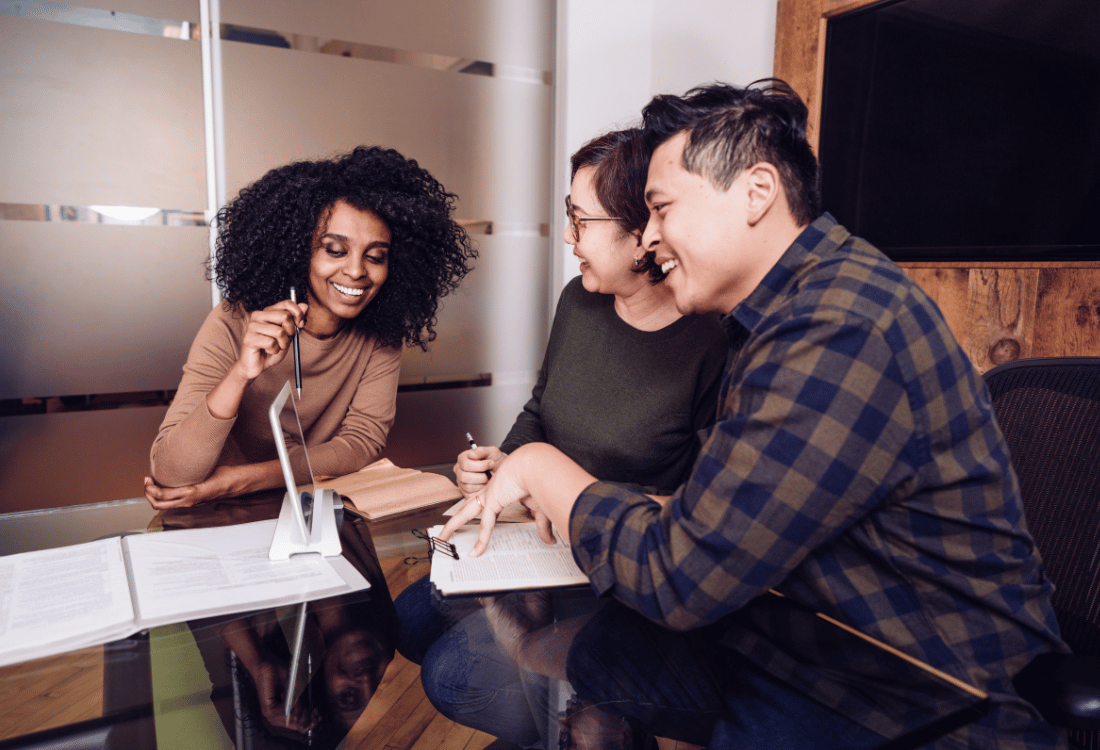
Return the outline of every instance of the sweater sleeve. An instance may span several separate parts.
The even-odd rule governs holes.
[[[546,438],[541,416],[541,398],[546,385],[547,365],[545,358],[531,397],[517,418],[505,439],[500,446],[500,450],[505,453],[510,453],[525,444],[535,442],[545,442]]]
[[[502,452],[509,453],[528,443],[547,441],[541,413],[541,401],[547,382],[549,363],[554,354],[555,346],[563,320],[568,314],[571,304],[568,300],[572,298],[573,289],[578,281],[566,286],[559,298],[549,339],[537,380],[530,399],[525,405],[500,447]]]
[[[207,317],[192,344],[179,386],[152,446],[150,455],[151,473],[155,481],[162,486],[174,487],[195,484],[207,478],[217,466],[227,439],[236,419],[218,419],[209,412],[205,397],[222,379],[236,361],[239,350],[239,342],[229,323],[232,313],[216,307]]]

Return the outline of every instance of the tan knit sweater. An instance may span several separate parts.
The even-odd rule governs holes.
[[[246,389],[236,418],[224,420],[213,417],[206,406],[206,397],[236,361],[248,321],[248,313],[224,303],[212,309],[193,342],[177,392],[151,449],[151,472],[159,485],[174,487],[198,483],[207,478],[217,466],[264,462],[278,457],[266,411],[285,382],[294,380],[292,355],[256,378]],[[297,407],[314,475],[335,476],[358,470],[380,456],[395,415],[395,400],[400,368],[400,348],[381,347],[374,339],[350,325],[335,336],[321,341],[302,330],[300,340],[303,393]],[[299,484],[310,480],[301,446],[291,446],[289,453]]]

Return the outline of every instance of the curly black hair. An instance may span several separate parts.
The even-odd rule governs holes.
[[[456,198],[417,163],[392,149],[361,147],[331,160],[297,162],[272,170],[245,188],[216,217],[219,232],[213,259],[208,269],[226,301],[253,312],[288,298],[290,286],[307,290],[311,258],[318,228],[324,226],[335,202],[342,200],[359,210],[368,210],[383,220],[391,232],[388,275],[377,296],[353,322],[387,346],[418,346],[423,349],[437,336],[434,330],[439,299],[457,288],[477,254],[465,230],[452,218]]]

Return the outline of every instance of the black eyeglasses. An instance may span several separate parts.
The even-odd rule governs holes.
[[[616,221],[621,219],[618,217],[578,217],[575,212],[569,196],[565,196],[565,201],[567,217],[574,236],[579,240],[584,226],[583,222],[596,221]]]

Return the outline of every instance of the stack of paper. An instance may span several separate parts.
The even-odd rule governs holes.
[[[221,527],[180,530],[108,538],[89,543],[0,557],[0,666],[112,641],[151,627],[192,619],[275,607],[368,589],[369,582],[342,556],[300,555],[276,562],[267,557],[276,522],[272,520]]]

